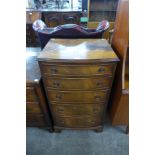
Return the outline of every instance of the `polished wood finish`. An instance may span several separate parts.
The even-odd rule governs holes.
[[[48,99],[48,101],[53,119],[55,132],[58,132],[62,129],[92,129],[98,131],[102,131],[103,126],[104,116],[106,109],[111,88],[116,66],[119,60],[106,40],[102,39],[51,39],[45,47],[38,57],[38,59],[45,88]]]
[[[44,92],[42,83],[41,78],[39,67],[36,58],[39,53],[35,52],[27,52],[26,55],[27,56],[26,61],[26,126],[29,127],[42,127],[51,128],[51,124],[50,115],[47,105]]]
[[[110,89],[111,79],[112,81],[112,76],[104,77],[104,79],[101,75],[101,77],[97,77],[93,78],[95,77],[90,78],[86,77],[87,78],[64,78],[54,77],[56,78],[50,77],[45,77],[44,80],[45,84],[49,89],[64,90],[86,90],[103,89]]]
[[[106,62],[105,66],[108,66],[109,63],[118,61],[119,60],[117,56],[113,51],[109,44],[108,43],[105,39],[51,39],[43,50],[38,57],[39,61],[42,61],[43,59],[43,63],[46,63],[51,61],[52,58],[52,63],[54,62],[58,62],[58,61],[63,62],[68,62],[67,65],[70,61],[72,65],[73,64],[84,62],[88,63],[89,62],[93,62],[92,64],[101,65],[98,63],[94,63],[94,60],[96,62]],[[58,67],[60,63],[58,63]],[[67,63],[63,64],[65,65]],[[84,65],[82,64],[81,64],[82,66]],[[95,73],[90,73],[93,74]]]
[[[114,64],[102,64],[82,65],[57,65],[53,63],[54,64],[46,63],[47,64],[43,63],[42,63],[42,67],[41,65],[42,70],[44,70],[44,75],[50,76],[54,75],[58,76],[62,75],[67,76],[78,76],[78,75],[80,76],[81,74],[87,76],[91,75],[98,76],[96,75],[107,76],[112,76],[113,71],[115,66]]]
[[[27,23],[32,24],[35,20],[43,18],[42,17],[42,16],[41,12],[37,11],[27,11],[26,14],[26,23],[29,24]]]
[[[101,117],[95,116],[77,116],[79,117],[75,116],[77,117],[54,117],[54,120],[55,126],[65,127],[64,126],[67,128],[84,128],[95,127],[101,125],[103,120],[102,119]]]
[[[104,103],[100,102],[102,103],[91,104],[93,103],[87,103],[83,104],[81,103],[77,104],[76,102],[74,103],[63,104],[61,103],[62,104],[57,104],[57,102],[53,102],[49,105],[51,105],[51,108],[53,115],[58,116],[71,116],[88,115],[97,115],[101,116],[103,113],[104,107]]]
[[[115,23],[114,32],[112,37],[112,41],[111,45],[112,47],[119,57],[121,61],[118,64],[118,66],[116,72],[116,77],[114,81],[114,86],[112,91],[111,100],[110,114],[113,126],[114,125],[129,125],[129,1],[127,0],[120,0],[118,4],[117,14]]]
[[[107,97],[108,91],[98,90],[97,92],[91,91],[60,91],[52,90],[48,89],[47,92],[47,93],[49,100],[53,101],[70,102],[92,102],[90,103],[99,102],[105,102],[105,101]]]

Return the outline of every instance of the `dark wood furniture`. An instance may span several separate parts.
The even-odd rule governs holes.
[[[39,47],[40,45],[40,43],[36,32],[33,30],[32,25],[35,20],[43,18],[41,17],[41,12],[37,11],[27,11],[26,14],[26,47]]]
[[[68,24],[80,24],[80,17],[82,17],[82,13],[78,11],[70,11],[66,12],[60,11],[50,11],[46,12],[43,12],[43,16],[44,20],[48,27],[54,27],[59,25]]]
[[[41,71],[46,92],[48,98],[48,102],[50,106],[50,110],[53,118],[55,132],[63,129],[93,129],[97,131],[102,131],[104,118],[105,113],[111,88],[116,66],[119,59],[111,48],[106,40],[102,39],[51,39],[45,47],[38,57],[39,64]]]
[[[50,116],[49,110],[48,112],[47,102],[45,98],[45,94],[43,88],[39,67],[36,58],[39,53],[40,52],[27,52],[26,67],[26,126],[29,127],[40,127],[51,128],[51,123]]]
[[[113,125],[129,125],[129,1],[127,0],[119,0],[116,18],[114,30],[112,37],[111,47],[112,45],[112,47],[119,57],[121,61],[118,64],[118,65],[114,82],[114,86],[112,90],[111,101],[110,111],[110,115],[112,122]]]

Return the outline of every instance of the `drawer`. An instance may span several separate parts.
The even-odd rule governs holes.
[[[36,96],[35,89],[34,87],[26,87],[26,101],[29,102],[35,102],[36,101],[37,102],[38,101],[38,97]]]
[[[32,113],[37,114],[42,114],[42,112],[40,107],[39,102],[27,102],[26,105],[26,113],[31,113],[34,114]]]
[[[104,108],[104,104],[50,104],[51,109],[52,113],[52,115],[57,116],[74,116],[89,115],[93,115],[102,116],[103,114]]]
[[[54,118],[54,122],[55,126],[57,126],[69,128],[85,128],[94,127],[102,125],[102,123],[103,121],[101,117],[85,117],[87,116],[83,117],[84,116],[80,117],[58,117]]]
[[[107,96],[107,92],[106,90],[104,91],[59,91],[51,90],[47,90],[48,99],[51,101],[64,102],[85,102],[90,103],[101,102],[105,101],[105,100]]]
[[[50,63],[48,64],[41,63],[41,71],[44,76],[51,76],[55,75],[60,76],[58,75],[75,76],[81,76],[79,77],[84,76],[95,75],[99,75],[112,76],[113,72],[113,69],[114,65],[107,64],[97,65],[53,65],[51,64],[50,66]]]
[[[60,78],[50,77],[46,77],[44,78],[44,82],[46,86],[47,87],[52,89],[67,90],[79,90],[83,89],[87,90],[92,89],[105,89],[109,88],[110,90],[112,78],[110,77],[106,77],[102,78],[104,77],[94,78]]]

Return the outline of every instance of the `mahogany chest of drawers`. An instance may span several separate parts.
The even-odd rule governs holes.
[[[117,63],[119,60],[118,58],[106,40],[102,39],[51,39],[45,47],[38,57],[39,64],[43,80],[44,85],[48,99],[48,103],[50,107],[50,110],[52,115],[54,126],[55,131],[58,131],[62,129],[93,129],[97,131],[102,131],[104,119],[104,114],[105,114],[110,92],[116,67]]]
[[[48,109],[47,104],[47,102],[45,98],[45,94],[43,90],[40,72],[39,67],[37,60],[37,56],[39,52],[27,52],[26,65],[26,126],[29,127],[40,127],[51,128],[51,123]]]

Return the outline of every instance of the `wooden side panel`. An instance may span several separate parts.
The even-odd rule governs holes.
[[[109,106],[111,120],[113,125],[128,125],[129,121],[129,93],[125,94],[123,94],[125,84],[125,73],[129,71],[125,71],[126,67],[125,66],[126,62],[126,58],[130,58],[128,57],[129,41],[129,1],[127,0],[119,0],[116,18],[113,36],[112,39],[112,47],[118,56],[119,56],[120,60],[117,67],[111,96],[110,101],[110,108]],[[129,78],[126,78],[127,79],[129,80]],[[125,91],[129,92],[128,90]]]
[[[123,125],[121,124],[125,125],[128,125],[129,123],[129,95],[127,94],[122,94],[121,98],[120,99],[119,103],[116,107],[112,109],[112,125]]]
[[[129,1],[127,0],[120,0],[118,4],[118,6],[116,18],[114,29],[114,31],[112,41],[112,46],[116,51],[117,49],[117,55],[118,53],[121,58],[124,58],[124,55],[127,50],[129,43]]]

